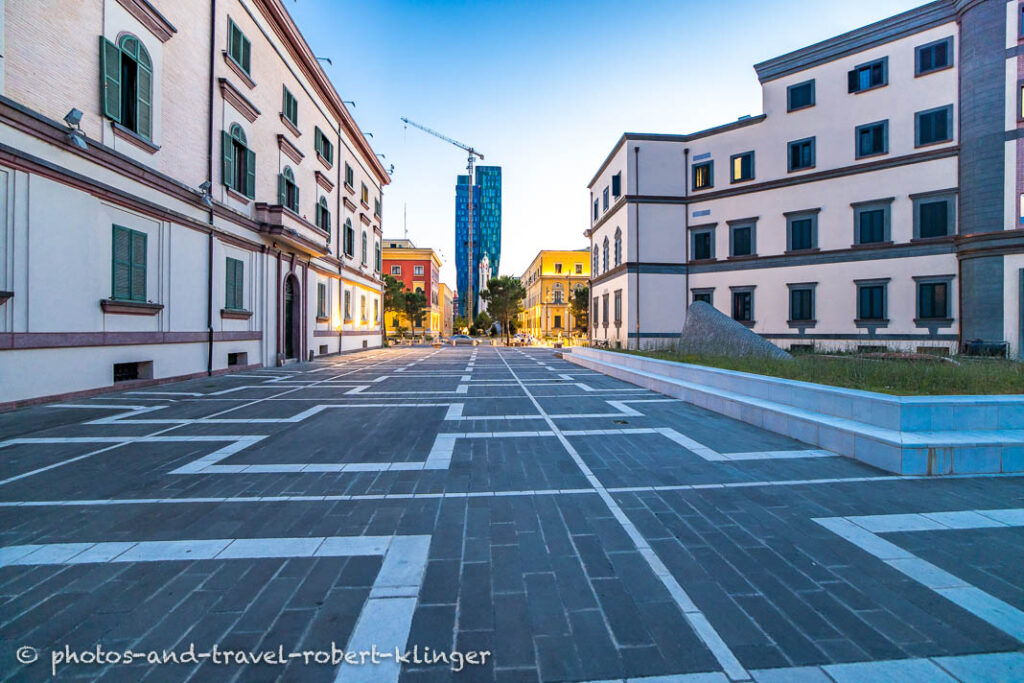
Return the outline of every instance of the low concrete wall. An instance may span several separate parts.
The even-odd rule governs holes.
[[[1024,395],[940,396],[895,396],[764,376],[587,348],[575,348],[564,356],[566,360],[735,418],[862,461],[888,471],[906,474],[937,474],[993,472],[1024,472]]]

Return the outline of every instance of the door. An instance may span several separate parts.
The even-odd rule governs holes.
[[[283,309],[284,325],[284,354],[287,359],[297,358],[299,342],[298,337],[300,317],[297,310],[299,303],[298,289],[296,285],[296,280],[294,276],[288,276],[285,281]]]

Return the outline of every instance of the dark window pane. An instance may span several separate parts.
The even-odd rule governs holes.
[[[695,260],[708,259],[712,258],[711,249],[711,232],[702,232],[694,234],[694,253],[693,257]]]
[[[921,203],[919,207],[920,221],[920,237],[924,238],[944,236],[948,233],[948,215],[949,205],[946,200]]]
[[[926,283],[919,286],[919,314],[922,319],[942,319],[947,317],[947,287],[946,283]]]
[[[808,249],[813,248],[813,239],[812,218],[793,220],[791,224],[790,250],[795,250]]]
[[[738,321],[743,321],[748,322],[752,320],[752,294],[749,292],[735,292],[733,295],[733,318]]]
[[[733,255],[738,256],[750,255],[752,252],[752,242],[751,235],[752,229],[749,227],[742,227],[740,228],[735,228],[733,232]]]
[[[812,302],[812,290],[808,289],[793,289],[790,294],[791,302],[791,320],[796,321],[808,321],[813,319]]]
[[[859,241],[861,243],[883,242],[885,238],[884,231],[884,225],[885,209],[875,209],[860,212],[860,228]]]
[[[880,285],[870,285],[859,288],[859,295],[858,318],[866,320],[876,320],[883,319],[884,315],[884,286]]]

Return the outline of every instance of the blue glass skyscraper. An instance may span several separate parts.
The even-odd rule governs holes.
[[[468,175],[458,175],[456,190],[455,249],[459,316],[466,316],[467,287],[468,227],[468,194],[472,186],[474,207],[473,224],[473,289],[474,315],[479,313],[476,304],[481,286],[487,283],[479,283],[479,266],[482,256],[486,253],[493,276],[498,274],[501,250],[501,166],[478,166],[475,170],[475,182],[470,186]]]

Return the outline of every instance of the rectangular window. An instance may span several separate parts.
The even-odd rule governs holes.
[[[611,191],[613,197],[618,198],[621,194],[621,172],[612,176],[611,181]]]
[[[596,221],[599,216],[599,201],[595,198],[593,208],[593,220]]]
[[[749,256],[755,254],[754,237],[754,225],[733,225],[731,228],[731,249],[730,256]]]
[[[424,266],[420,265],[415,265],[414,268],[414,275],[422,276],[424,273]]]
[[[399,265],[392,265],[390,271],[391,269],[391,275],[395,275],[400,276],[402,271],[401,266]]]
[[[345,163],[345,184],[349,189],[354,189],[354,172],[352,167],[347,163]]]
[[[343,300],[344,298],[344,316],[345,320],[352,320],[351,293],[349,290],[345,290]]]
[[[954,234],[953,218],[955,214],[954,205],[954,197],[950,195],[913,198],[914,208],[914,237],[920,239],[943,237]]]
[[[887,81],[887,57],[876,61],[860,65],[848,72],[848,92],[853,93],[861,92],[886,85]]]
[[[333,144],[327,137],[319,127],[315,127],[315,151],[329,163],[333,163]]]
[[[787,215],[787,251],[795,251],[813,249],[817,247],[817,212],[812,213],[797,213]]]
[[[692,256],[691,260],[706,260],[714,258],[714,230],[704,229],[702,230],[694,230],[692,233]]]
[[[922,146],[952,140],[953,108],[951,104],[943,107],[915,113],[915,146]]]
[[[374,198],[374,216],[379,218],[381,215],[381,202],[379,198]]]
[[[602,315],[604,322],[604,326],[607,327],[609,323],[609,295],[607,294],[603,294],[602,301]]]
[[[693,173],[693,190],[709,189],[713,187],[713,161],[709,161],[696,164],[692,167]]]
[[[754,152],[750,151],[735,155],[730,158],[731,166],[731,182],[738,182],[754,179]]]
[[[146,293],[147,267],[147,237],[145,233],[114,225],[112,233],[112,299],[143,302],[147,301]]]
[[[858,285],[858,319],[863,320],[881,321],[885,319],[886,311],[885,303],[886,285],[881,283],[873,284]]]
[[[692,298],[693,302],[703,302],[709,305],[713,305],[713,289],[692,289]]]
[[[298,107],[297,100],[293,94],[285,87],[283,87],[283,98],[282,115],[297,128],[298,122]]]
[[[603,191],[603,210],[606,211],[608,210],[610,204],[610,200],[609,187],[605,187]]]
[[[620,326],[622,321],[622,289],[614,291],[614,321],[616,326]]]
[[[599,316],[600,312],[599,307],[599,301],[598,297],[593,297],[592,302],[593,321],[593,325],[596,327],[600,322]]]
[[[792,85],[787,88],[787,111],[790,112],[809,107],[814,106],[815,102],[815,81],[811,80],[801,83]]]
[[[814,288],[809,286],[797,287],[790,287],[790,322],[814,322]]]
[[[554,264],[554,270],[556,274],[561,274],[562,272],[562,265],[561,263],[558,263]]]
[[[753,323],[753,292],[749,290],[733,291],[732,312],[732,316],[734,320],[745,323]]]
[[[575,265],[575,274],[579,275],[583,273],[583,264],[579,263],[578,263],[576,264]]]
[[[792,141],[788,143],[788,170],[791,172],[815,167],[815,137],[801,139],[803,140]]]
[[[854,210],[854,244],[865,244],[887,242],[891,240],[890,217],[891,199],[872,202],[864,202],[851,204]]]
[[[235,310],[244,310],[244,262],[238,259],[227,257],[226,262],[225,308]]]
[[[944,320],[949,318],[948,293],[948,282],[918,282],[918,318],[924,320]]]
[[[855,136],[856,158],[860,158],[888,153],[888,120],[857,126]]]
[[[229,37],[228,50],[229,57],[247,74],[251,74],[251,43],[245,36],[240,29],[233,21],[229,19],[229,28],[228,33]]]
[[[369,205],[369,199],[368,188],[365,183],[361,183],[361,203],[368,207]]]
[[[322,283],[317,283],[317,317],[322,318],[327,317],[327,310],[326,293],[327,291],[326,284]]]
[[[921,75],[943,69],[952,65],[952,36],[944,39],[920,46],[915,49],[915,75]]]

